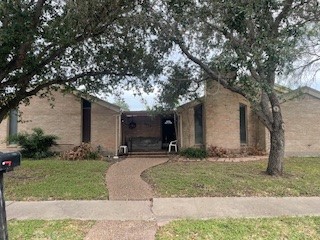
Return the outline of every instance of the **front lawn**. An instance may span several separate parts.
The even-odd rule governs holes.
[[[94,224],[94,221],[67,220],[48,221],[42,220],[26,220],[22,221],[10,220],[8,223],[8,235],[11,240],[34,239],[67,240],[83,240],[86,235]]]
[[[22,160],[21,166],[15,168],[13,172],[6,173],[4,181],[5,189],[4,191],[6,200],[27,200],[82,200],[107,199],[108,195],[105,183],[105,174],[108,167],[108,163],[104,161],[95,161],[91,160],[85,161],[67,161],[52,159],[48,159],[44,160]]]
[[[228,162],[210,162],[206,161],[196,162],[171,162],[151,168],[144,172],[142,176],[153,188],[157,197],[214,197],[237,196],[320,196],[320,158],[291,158],[285,160],[285,173],[283,177],[273,177],[265,174],[265,170],[267,165],[267,161],[245,162],[236,163]]]
[[[320,239],[320,217],[293,217],[291,218],[277,218],[231,219],[203,220],[185,220],[172,222],[160,228],[156,235],[156,240],[169,240],[173,239],[178,240],[212,239],[216,240],[221,239],[291,239],[311,239]]]

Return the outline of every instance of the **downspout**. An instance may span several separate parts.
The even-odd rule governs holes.
[[[115,135],[116,139],[115,144],[115,152],[114,159],[118,159],[119,158],[118,155],[118,131],[119,133],[118,129],[119,125],[118,123],[118,119],[119,115],[115,115],[115,124],[116,122],[115,127]]]
[[[180,148],[183,148],[183,136],[182,121],[182,115],[180,114],[178,114],[179,120],[179,125],[180,139]]]

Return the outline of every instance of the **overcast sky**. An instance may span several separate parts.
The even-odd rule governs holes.
[[[128,91],[125,91],[123,97],[124,98],[126,103],[129,105],[129,109],[132,111],[142,110],[146,110],[146,106],[144,102],[145,102],[151,107],[155,102],[155,97],[156,93],[148,93],[150,94],[143,93],[142,96],[134,96],[132,92]],[[311,82],[313,83],[307,83],[307,85],[320,91],[320,78],[316,79],[318,80]],[[115,101],[111,95],[109,98],[108,96],[108,101],[113,102]]]

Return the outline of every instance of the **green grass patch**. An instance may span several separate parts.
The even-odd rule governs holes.
[[[290,239],[295,240],[302,239],[320,239],[320,217],[293,217],[291,218],[275,218],[241,219],[202,220],[184,220],[172,222],[160,228],[156,235],[156,240],[169,240],[173,239],[178,240],[185,240],[216,239],[214,240],[223,239]]]
[[[108,167],[108,163],[104,161],[67,161],[52,159],[48,159],[44,160],[23,160],[20,166],[13,171],[5,174],[5,194],[6,200],[82,200],[103,199],[107,199],[108,195],[105,183],[105,174]]]
[[[85,236],[89,231],[95,222],[93,221],[67,220],[50,221],[40,220],[26,220],[22,221],[12,220],[8,222],[8,235],[11,240],[34,239],[60,240],[83,240]]]
[[[171,162],[151,168],[143,173],[143,177],[154,189],[157,197],[213,197],[236,196],[320,196],[320,158],[291,158],[285,160],[285,174],[281,177],[273,177],[266,174],[264,170],[268,167],[266,161],[231,163],[211,162],[207,161],[201,162]]]

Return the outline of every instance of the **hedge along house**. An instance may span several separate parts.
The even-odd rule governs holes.
[[[267,151],[269,151],[270,143],[270,136],[268,131],[250,108],[250,103],[242,96],[224,88],[220,84],[207,85],[205,96],[199,99],[180,106],[177,110],[178,120],[178,141],[180,148],[193,147],[202,147],[207,148],[211,146],[221,147],[233,152],[239,152],[245,148],[252,147]],[[286,128],[285,133],[286,141],[285,156],[320,156],[320,92],[307,86],[293,91],[285,90],[278,93],[282,95],[282,112]]]
[[[19,105],[19,112],[22,112],[21,116],[17,115],[18,110],[12,110],[8,117],[0,123],[0,134],[1,138],[0,147],[1,150],[15,150],[17,146],[6,141],[8,136],[21,132],[31,132],[33,128],[42,128],[46,134],[53,134],[59,137],[58,141],[58,145],[54,147],[53,151],[61,151],[68,150],[84,142],[90,142],[94,148],[98,147],[107,153],[115,154],[120,144],[121,112],[119,107],[99,99],[91,97],[89,98],[79,96],[79,92],[69,93],[64,94],[58,91],[52,93],[54,99],[52,107],[47,99],[41,98],[34,96],[30,101],[29,106]]]

